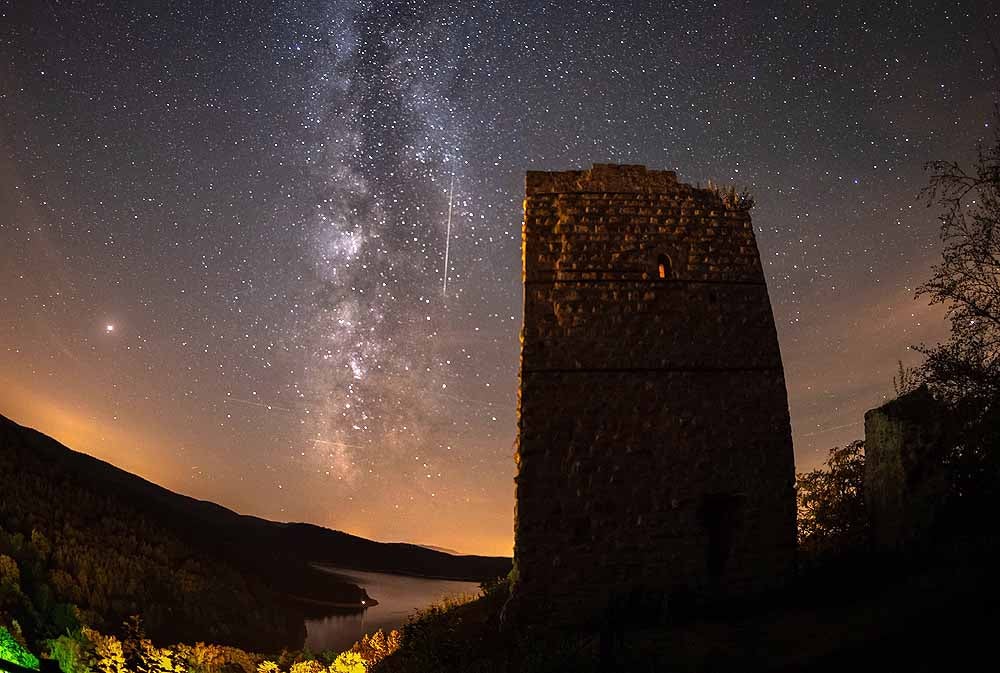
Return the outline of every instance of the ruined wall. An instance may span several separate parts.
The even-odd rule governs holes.
[[[899,551],[925,538],[934,526],[949,489],[942,456],[948,429],[944,420],[948,415],[946,408],[931,395],[927,388],[922,387],[865,414],[865,503],[871,523],[873,540],[878,548],[888,551]]]
[[[595,165],[590,171],[527,174],[523,243],[524,301],[516,490],[515,561],[517,576],[510,610],[522,620],[555,623],[599,622],[623,602],[640,595],[734,595],[766,589],[779,581],[792,564],[795,543],[794,470],[786,392],[774,323],[749,214],[741,208],[727,208],[715,193],[678,183],[674,173],[635,166]]]

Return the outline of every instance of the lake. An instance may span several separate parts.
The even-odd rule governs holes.
[[[366,633],[372,633],[380,628],[386,631],[402,626],[412,614],[448,596],[480,593],[479,583],[472,582],[428,579],[382,573],[366,572],[323,566],[321,569],[364,588],[370,597],[378,601],[378,605],[359,612],[334,614],[315,619],[308,619],[305,623],[307,632],[305,647],[314,652],[333,650],[342,651],[348,649]]]

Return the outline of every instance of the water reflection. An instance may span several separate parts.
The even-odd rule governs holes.
[[[415,611],[423,609],[447,596],[479,593],[478,583],[417,578],[404,576],[324,567],[324,569],[364,588],[371,597],[378,601],[378,605],[359,612],[337,613],[306,621],[306,647],[315,652],[330,650],[342,651],[348,648],[366,633],[372,633],[380,628],[387,631],[402,626]]]

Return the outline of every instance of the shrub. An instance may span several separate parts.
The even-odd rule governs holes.
[[[869,522],[864,500],[864,440],[857,440],[843,447],[836,447],[831,450],[823,467],[797,475],[796,489],[798,512],[798,540],[800,548],[809,558],[852,551],[867,544],[869,533]]]
[[[19,665],[26,668],[39,669],[39,660],[16,640],[13,634],[6,627],[0,627],[0,659]]]

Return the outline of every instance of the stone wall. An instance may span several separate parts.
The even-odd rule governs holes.
[[[926,388],[922,387],[865,414],[865,502],[871,523],[873,540],[877,547],[886,551],[899,551],[922,541],[931,532],[949,490],[942,454],[948,430],[945,420],[949,414],[944,406],[934,398]]]
[[[637,596],[730,596],[762,591],[779,583],[793,562],[795,539],[794,469],[786,392],[774,323],[749,214],[741,208],[727,207],[716,193],[679,183],[674,173],[637,166],[595,165],[590,171],[528,172],[523,232],[524,314],[519,401],[515,541],[516,580],[510,610],[520,621],[571,624],[599,622]]]

